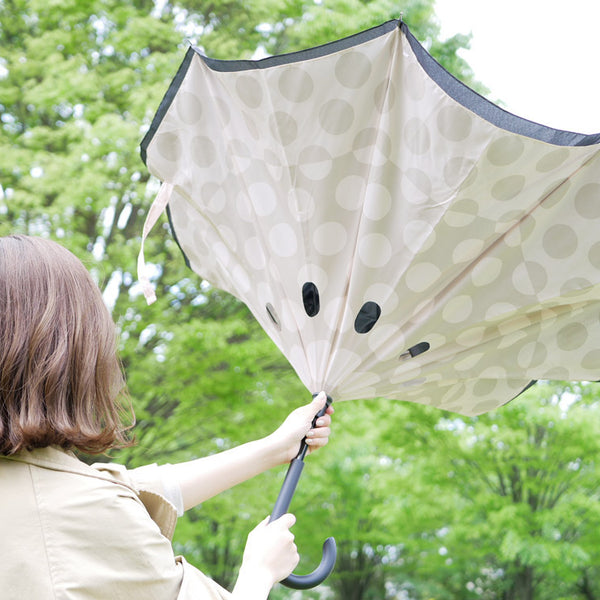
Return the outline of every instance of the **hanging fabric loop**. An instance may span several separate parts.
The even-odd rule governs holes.
[[[137,262],[138,279],[147,302],[149,305],[156,301],[156,295],[149,278],[144,257],[144,245],[147,237],[161,215],[164,211],[170,199],[173,188],[172,184],[164,182],[159,191],[149,210],[143,227],[141,244]]]

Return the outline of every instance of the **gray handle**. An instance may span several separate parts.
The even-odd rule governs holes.
[[[299,479],[305,465],[305,463],[300,458],[294,458],[291,462],[272,512],[270,520],[272,521],[277,519],[287,513]]]
[[[335,565],[337,553],[336,543],[334,537],[328,537],[323,545],[321,563],[313,572],[307,575],[298,575],[292,574],[280,582],[287,587],[298,590],[309,589],[315,587],[324,581],[332,572]]]
[[[280,582],[285,586],[294,589],[310,589],[322,583],[330,574],[335,566],[337,550],[334,538],[330,537],[324,542],[321,563],[311,574],[301,576],[292,574]],[[303,441],[297,457],[292,460],[271,514],[271,520],[275,520],[287,512],[304,467],[304,458],[309,446]],[[331,398],[328,397],[326,405],[315,417],[313,421],[313,428],[317,419],[325,414],[327,408],[331,403]]]

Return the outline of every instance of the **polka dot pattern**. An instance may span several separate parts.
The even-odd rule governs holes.
[[[451,141],[459,142],[468,138],[471,132],[472,126],[472,115],[464,110],[460,107],[455,105],[442,108],[439,112],[437,118],[437,127],[442,136]]]
[[[178,114],[182,122],[192,126],[201,119],[202,113],[202,103],[196,95],[189,92],[184,91],[178,96],[177,103],[177,108]]]
[[[298,247],[296,236],[292,227],[286,223],[279,223],[271,228],[269,232],[268,237],[270,243],[271,251],[277,256],[283,258],[288,258],[293,256],[296,254]]]
[[[428,77],[401,31],[397,30],[338,52],[254,71],[212,71],[198,55],[193,58],[173,100],[147,148],[147,166],[155,176],[174,185],[169,207],[174,232],[192,268],[207,280],[243,300],[289,360],[310,392],[326,389],[335,401],[380,396],[417,402],[468,415],[489,411],[514,398],[533,378],[600,380],[600,146],[556,146],[497,128],[457,103]],[[319,310],[306,310],[303,288],[319,299]]]
[[[365,266],[377,269],[383,267],[389,263],[392,255],[392,245],[387,237],[378,233],[372,233],[362,237],[358,245],[358,253],[361,261]]]
[[[412,118],[405,125],[403,134],[407,149],[417,155],[421,155],[425,153],[430,149],[431,143],[431,139],[428,127],[424,122],[417,118]]]
[[[216,161],[217,155],[215,146],[211,139],[206,136],[196,136],[191,141],[190,153],[192,161],[200,168],[204,168],[209,167]]]
[[[319,123],[323,130],[334,135],[340,135],[347,132],[352,125],[355,117],[355,112],[350,102],[342,99],[334,99],[325,103],[321,108],[318,114]]]
[[[242,74],[237,79],[236,84],[235,82],[236,95],[248,108],[253,109],[259,108],[262,103],[264,94],[260,83],[250,75]]]
[[[298,126],[295,120],[291,114],[281,111],[276,111],[269,119],[269,124],[273,137],[280,140],[283,146],[288,146],[296,139],[298,132]]]
[[[171,132],[160,133],[157,139],[157,149],[160,156],[170,162],[176,162],[181,158],[182,152],[182,146],[181,141],[175,133]]]
[[[584,219],[600,219],[600,202],[598,199],[600,196],[600,183],[589,183],[580,188],[575,197],[575,209]]]
[[[487,158],[492,165],[499,166],[506,166],[517,162],[525,150],[525,143],[521,138],[509,135],[503,135],[490,144],[486,154]]]
[[[334,71],[337,81],[343,86],[352,89],[357,89],[361,87],[368,81],[371,70],[371,66],[369,58],[363,53],[356,51],[342,53],[336,62]]]
[[[292,67],[283,71],[280,76],[278,82],[278,90],[285,99],[295,103],[301,103],[307,101],[311,96],[314,90],[314,83],[310,75],[303,69]]]
[[[316,228],[313,237],[313,244],[317,252],[325,256],[330,256],[340,253],[345,247],[347,239],[347,235],[345,227],[340,222],[328,222],[320,225]]]

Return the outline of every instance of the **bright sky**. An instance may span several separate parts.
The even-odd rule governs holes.
[[[442,27],[442,39],[457,33],[472,33],[471,48],[463,55],[474,70],[476,78],[491,91],[489,99],[496,102],[501,99],[503,108],[522,117],[553,127],[583,133],[600,133],[600,1],[594,0],[436,0],[436,12]]]

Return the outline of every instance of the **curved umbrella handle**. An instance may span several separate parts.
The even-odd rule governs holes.
[[[337,550],[334,538],[330,537],[323,543],[323,554],[320,564],[312,573],[302,576],[292,574],[280,582],[284,585],[293,589],[308,589],[316,586],[323,582],[330,574],[335,566]],[[271,515],[271,520],[275,520],[287,512],[304,466],[304,459],[308,449],[308,444],[303,440],[299,453],[291,462]],[[314,418],[313,427],[317,418],[324,415],[332,399],[328,396],[326,405]]]
[[[305,576],[292,574],[280,582],[287,587],[299,590],[309,589],[315,587],[324,581],[331,573],[335,565],[337,552],[336,543],[334,537],[328,537],[323,545],[323,552],[321,561],[318,567],[311,573]]]

